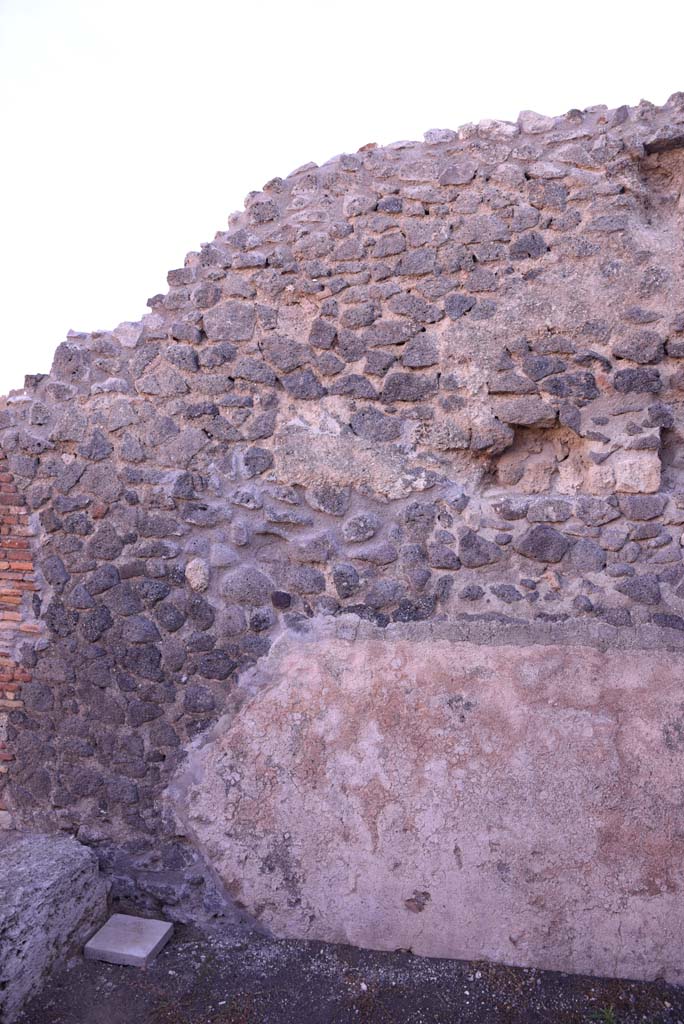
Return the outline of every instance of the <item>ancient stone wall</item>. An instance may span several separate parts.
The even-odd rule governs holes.
[[[180,906],[204,887],[196,848],[214,865],[225,860],[163,796],[195,743],[213,726],[251,714],[249,700],[266,684],[258,669],[274,644],[352,617],[399,640],[417,623],[453,625],[469,643],[524,627],[527,642],[550,643],[557,626],[582,636],[589,647],[679,649],[684,628],[684,464],[680,452],[684,395],[683,203],[684,94],[675,94],[664,107],[576,110],[556,119],[525,112],[516,123],[492,122],[427,133],[424,141],[372,147],[269,181],[217,237],[169,275],[169,291],[149,299],[150,314],[108,332],[73,334],[58,348],[50,375],[33,377],[0,410],[0,445],[33,525],[39,593],[21,618],[43,635],[20,648],[24,705],[8,714],[9,798],[18,823],[69,830],[97,848],[119,891]],[[671,702],[653,709],[653,722],[674,731]],[[677,743],[653,751],[654,759],[677,756]],[[263,911],[258,894],[245,903],[257,917]]]

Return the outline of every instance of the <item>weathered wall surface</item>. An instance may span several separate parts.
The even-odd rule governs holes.
[[[472,644],[423,628],[400,640],[377,629],[348,633],[333,626],[279,642],[259,670],[259,692],[232,723],[220,724],[190,759],[173,792],[180,812],[233,895],[280,936],[343,942],[379,949],[406,948],[423,955],[499,961],[574,972],[684,981],[684,815],[682,811],[684,724],[681,665],[663,651],[602,651],[577,644]]]
[[[448,623],[470,631],[465,640],[518,623],[534,642],[549,641],[558,623],[586,633],[588,643],[678,650],[684,631],[684,467],[680,453],[684,392],[683,213],[684,94],[675,94],[665,106],[574,111],[555,119],[524,112],[516,124],[494,122],[427,134],[424,142],[369,148],[271,180],[213,241],[169,274],[168,294],[153,297],[143,321],[68,339],[58,348],[50,375],[31,378],[0,407],[0,446],[31,525],[38,591],[30,604],[22,596],[11,656],[21,672],[23,706],[8,709],[3,757],[14,757],[4,800],[16,824],[69,830],[96,848],[119,893],[159,900],[169,913],[191,904],[216,911],[194,844],[182,837],[161,798],[195,738],[224,715],[239,715],[257,666],[281,634],[301,635],[315,621],[352,614],[400,638],[415,622]],[[18,642],[18,628],[39,630]]]
[[[22,710],[22,686],[31,682],[30,672],[17,661],[18,653],[23,643],[37,638],[40,633],[40,625],[35,620],[31,599],[36,590],[31,547],[31,528],[29,524],[25,498],[19,494],[7,467],[5,454],[0,450],[0,829],[10,828],[12,820],[6,795],[6,782],[9,770],[14,758],[8,739],[10,714]]]
[[[51,972],[62,966],[68,957],[81,952],[82,946],[103,922],[107,909],[107,884],[100,874],[96,855],[68,836],[22,835],[6,832],[0,839],[0,1021],[4,1024],[12,1024],[23,1003],[39,991]]]

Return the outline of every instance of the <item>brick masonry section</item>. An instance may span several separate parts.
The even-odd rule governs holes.
[[[0,829],[11,827],[12,817],[5,791],[14,756],[8,733],[12,712],[23,709],[22,686],[31,679],[30,672],[17,663],[16,652],[22,639],[38,632],[38,627],[30,619],[30,597],[36,589],[30,543],[31,532],[25,498],[18,494],[11,475],[7,470],[6,455],[0,450]]]

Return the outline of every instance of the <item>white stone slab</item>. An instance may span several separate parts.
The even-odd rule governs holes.
[[[84,953],[86,959],[94,959],[116,964],[146,967],[168,941],[173,932],[173,925],[165,921],[135,917],[130,915],[114,914],[100,930],[85,944]]]

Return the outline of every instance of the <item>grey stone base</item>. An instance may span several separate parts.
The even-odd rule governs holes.
[[[85,942],[104,918],[107,908],[107,885],[99,874],[97,860],[92,852],[71,837],[9,833],[0,840],[0,1022],[11,1024],[24,1002],[38,991],[51,971],[62,963],[69,953]]]

